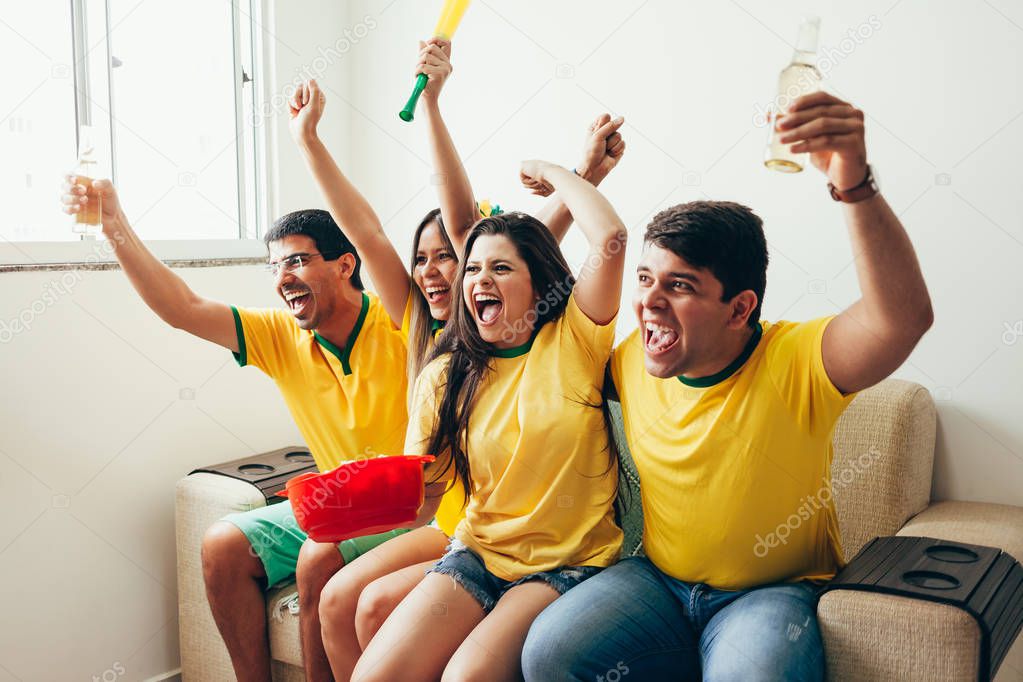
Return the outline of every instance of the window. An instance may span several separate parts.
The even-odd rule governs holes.
[[[0,59],[5,65],[5,84],[0,93],[0,145],[5,161],[0,172],[5,197],[13,193],[12,209],[0,223],[0,244],[25,253],[23,242],[67,242],[81,238],[72,232],[70,219],[59,211],[57,188],[64,174],[73,169],[77,158],[77,136],[81,125],[93,125],[100,161],[114,181],[136,232],[145,240],[257,240],[267,198],[256,188],[265,187],[263,128],[253,113],[259,97],[259,0],[150,2],[137,0],[46,0],[36,3],[20,3],[0,21]]]

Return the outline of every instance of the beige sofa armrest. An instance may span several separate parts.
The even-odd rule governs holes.
[[[930,498],[936,425],[935,407],[929,392],[920,385],[896,379],[888,379],[858,395],[838,420],[833,437],[835,452],[832,468],[832,483],[845,558],[848,562],[872,537],[893,535],[914,515],[926,508]]]
[[[904,527],[898,531],[897,535],[930,537],[999,548],[1013,556],[1018,561],[1023,563],[1023,507],[975,502],[946,501],[935,503],[908,521]]]
[[[978,669],[980,650],[980,632],[973,618],[955,607],[901,597],[855,591],[837,590],[823,594],[818,606],[818,617],[824,642],[829,680],[887,680],[902,682],[941,680],[974,680]],[[939,502],[914,517],[899,531],[898,535],[930,537],[1001,548],[1018,560],[1023,554],[1023,507],[967,502]],[[1023,680],[1023,638],[1018,638],[1001,665],[995,680]]]
[[[195,473],[181,479],[177,484],[175,506],[180,647],[183,679],[187,682],[192,682],[235,679],[228,654],[214,622],[207,602],[201,562],[201,546],[203,535],[212,524],[227,514],[265,506],[265,499],[257,487],[242,481],[211,473]]]
[[[823,594],[818,605],[818,619],[825,648],[827,679],[834,682],[870,680],[881,682],[964,682],[976,679],[980,653],[980,632],[975,620],[962,610],[947,605],[875,593],[846,590],[836,590]]]

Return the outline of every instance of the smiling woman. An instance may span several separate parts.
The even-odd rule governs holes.
[[[439,453],[438,462],[427,471],[432,484],[458,482],[466,493],[466,512],[445,555],[382,624],[359,660],[352,679],[410,680],[447,678],[519,679],[521,643],[533,618],[557,597],[616,561],[622,537],[614,519],[617,466],[601,408],[604,371],[614,340],[614,322],[621,290],[624,226],[607,201],[587,181],[562,168],[540,162],[523,163],[523,183],[548,184],[557,189],[590,245],[590,267],[575,280],[553,234],[535,218],[519,212],[483,218],[470,229],[454,289],[462,293],[430,362],[418,378],[412,402],[406,453]],[[431,638],[428,651],[412,643]],[[433,616],[444,614],[443,628]],[[498,654],[479,656],[480,649]]]
[[[486,219],[477,226],[467,245],[470,250],[461,284],[466,307],[472,316],[481,339],[499,349],[515,348],[527,342],[534,332],[545,320],[538,319],[530,324],[515,324],[525,319],[538,300],[536,292],[546,290],[557,281],[574,282],[566,262],[551,235],[541,223],[523,213]],[[560,314],[566,301],[562,301],[544,317],[551,319]],[[545,262],[540,258],[544,250],[558,255],[553,261]]]

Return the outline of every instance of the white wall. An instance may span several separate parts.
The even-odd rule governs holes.
[[[121,272],[88,272],[33,321],[33,328],[0,347],[0,367],[6,388],[0,425],[0,477],[9,500],[0,522],[0,680],[90,679],[120,663],[126,680],[138,680],[175,668],[178,660],[172,513],[174,481],[196,466],[300,441],[272,384],[253,369],[239,370],[226,352],[165,327],[132,295]],[[626,115],[627,157],[603,187],[633,231],[633,264],[643,226],[657,209],[704,196],[746,202],[763,216],[772,251],[765,317],[799,319],[838,311],[857,297],[855,270],[839,208],[827,197],[821,175],[775,176],[760,167],[765,131],[752,124],[756,106],[770,100],[777,71],[788,59],[802,5],[791,1],[710,3],[628,0],[614,3],[477,1],[470,9],[455,43],[455,74],[445,94],[447,117],[479,194],[510,208],[534,209],[539,204],[517,186],[517,160],[535,156],[573,165],[586,123],[603,110]],[[817,2],[825,45],[837,47],[848,29],[880,23],[828,73],[828,87],[868,111],[868,145],[886,196],[902,216],[916,244],[934,301],[937,323],[898,375],[926,385],[938,397],[939,425],[935,497],[1023,503],[1023,338],[1005,344],[1002,334],[1023,317],[1023,289],[1016,265],[1023,256],[1023,206],[1015,163],[1023,142],[1023,94],[1018,76],[1023,62],[1023,8],[1009,0]],[[266,28],[279,60],[276,77],[279,88],[369,16],[375,26],[350,46],[321,79],[329,88],[324,137],[377,209],[404,255],[417,220],[435,204],[423,127],[399,123],[396,114],[409,92],[417,39],[431,30],[440,0],[376,0],[282,6]],[[258,267],[179,270],[192,287],[206,295],[245,305],[274,305],[274,295]],[[274,185],[280,212],[321,203],[277,118],[281,156]],[[0,274],[0,321],[9,321],[50,292],[63,273]],[[582,241],[573,234],[565,246],[574,261],[582,255]],[[626,312],[618,330],[623,337],[634,325]]]
[[[901,216],[915,244],[934,301],[936,323],[898,375],[933,390],[940,411],[934,497],[1023,504],[1023,337],[1005,332],[1023,319],[1023,282],[1017,265],[1023,257],[1023,196],[1018,189],[1018,159],[1023,142],[1023,7],[1007,0],[977,1],[870,0],[866,2],[694,2],[625,0],[613,3],[519,1],[514,3],[476,2],[470,7],[455,39],[453,75],[443,95],[446,116],[477,192],[509,208],[533,209],[540,204],[517,185],[517,162],[526,157],[575,164],[585,125],[602,111],[625,115],[626,158],[602,187],[633,231],[629,263],[637,262],[642,230],[654,212],[677,203],[702,198],[740,200],[763,217],[772,255],[765,304],[765,319],[805,319],[839,311],[859,297],[855,268],[840,208],[828,197],[823,176],[814,169],[794,177],[769,172],[760,165],[767,131],[754,125],[754,114],[774,97],[777,72],[789,60],[801,13],[810,10],[822,16],[822,54],[832,55],[826,88],[867,111],[868,152],[889,202]],[[435,204],[423,125],[397,123],[395,115],[408,93],[417,38],[432,28],[437,3],[396,3],[382,13],[379,27],[353,57],[353,99],[368,117],[352,120],[353,176],[385,219],[403,254],[420,216]],[[566,242],[570,260],[583,258],[583,242],[577,233]],[[371,12],[380,2],[352,2],[353,15]],[[624,337],[636,324],[627,310],[617,330]],[[866,37],[843,41],[850,30]]]
[[[120,271],[59,272],[0,273],[0,324],[26,318],[31,328],[11,337],[0,328],[0,375],[5,383],[0,425],[0,479],[8,499],[0,525],[0,680],[144,680],[179,667],[173,510],[175,482],[193,468],[303,442],[273,384],[256,369],[239,369],[229,352],[167,327],[142,304]],[[282,5],[264,25],[269,46],[277,55],[276,81],[278,88],[314,66],[319,46],[333,46],[348,18],[343,3],[325,1]],[[200,294],[244,306],[273,306],[279,304],[268,277],[259,265],[176,270]],[[287,134],[286,109],[272,119],[280,151],[274,188],[280,212],[322,204]],[[347,155],[348,113],[332,103],[320,132],[343,161]],[[342,90],[347,82],[345,58],[333,58],[319,78],[329,87]],[[56,196],[39,211],[57,211]],[[124,196],[127,211],[132,215],[133,197]],[[131,30],[130,20],[114,30]]]
[[[132,294],[122,272],[85,272],[77,282],[71,273],[0,274],[0,319],[11,320],[63,279],[72,291],[32,317],[31,329],[16,336],[1,350],[0,368],[6,384],[0,452],[0,477],[9,498],[0,525],[0,600],[7,606],[0,639],[0,680],[88,679],[120,663],[127,679],[140,680],[177,667],[176,573],[173,522],[174,482],[193,468],[302,442],[272,384],[254,369],[239,370],[229,352],[167,327]],[[246,305],[274,305],[267,276],[257,267],[178,270],[197,292]]]

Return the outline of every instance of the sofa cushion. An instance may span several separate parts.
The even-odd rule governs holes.
[[[277,661],[301,667],[302,663],[300,640],[297,595],[296,587],[294,583],[272,589],[266,595],[268,631],[272,658]]]
[[[1023,507],[978,502],[946,501],[935,503],[914,517],[899,531],[897,535],[930,537],[999,548],[1011,555],[1019,562],[1023,562]]]

